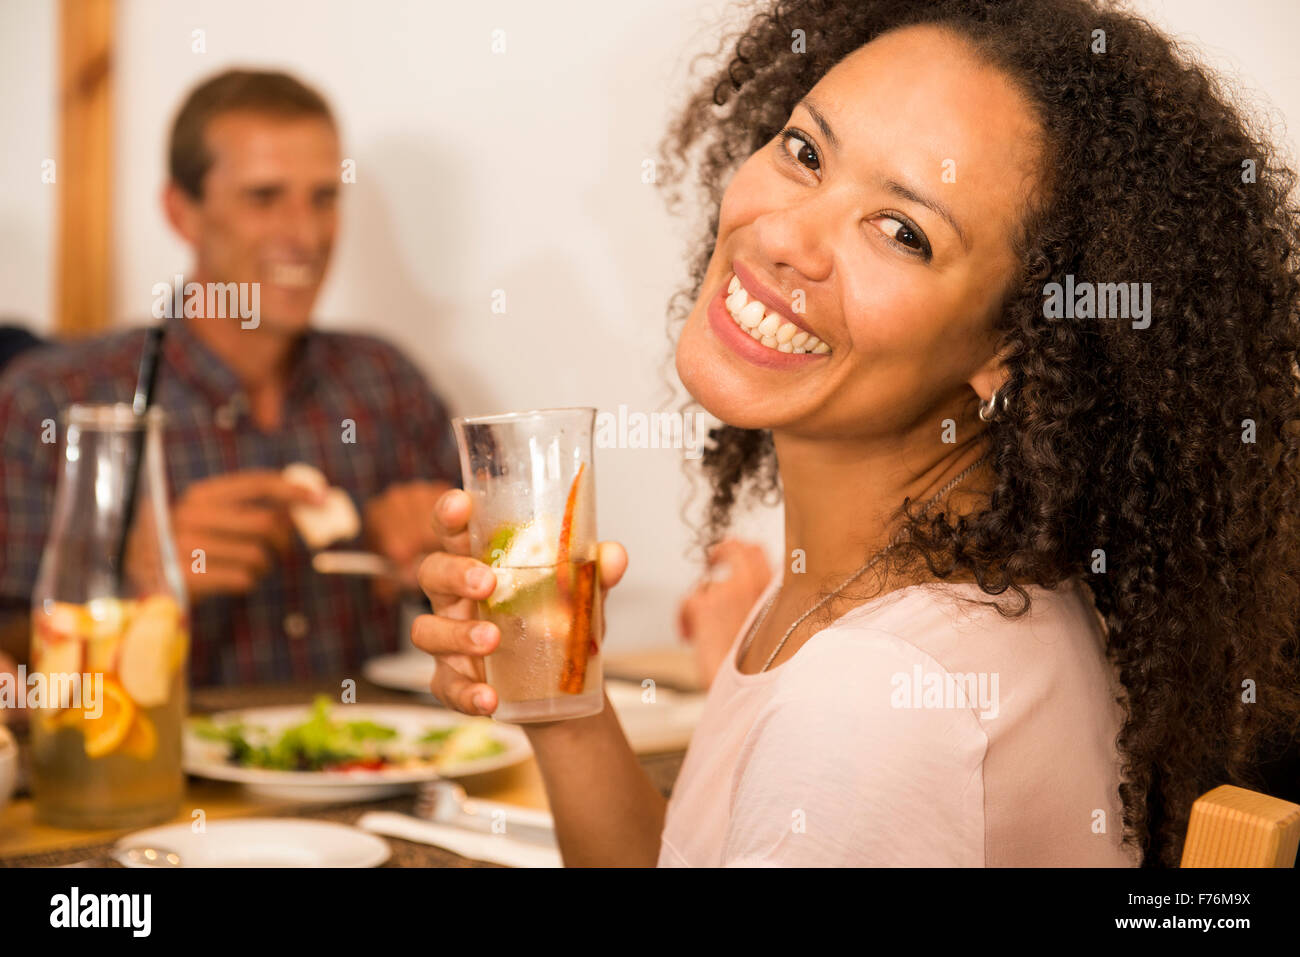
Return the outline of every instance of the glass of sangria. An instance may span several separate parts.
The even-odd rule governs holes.
[[[469,528],[472,555],[492,566],[498,582],[490,597],[478,603],[478,616],[500,628],[501,644],[485,659],[486,681],[497,691],[499,706],[492,716],[505,722],[526,723],[581,717],[599,713],[605,704],[600,652],[603,628],[598,572],[592,441],[596,409],[578,407],[454,419],[465,489],[472,501]]]

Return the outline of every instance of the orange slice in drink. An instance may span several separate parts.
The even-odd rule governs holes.
[[[84,736],[84,746],[87,757],[96,758],[104,756],[114,751],[124,742],[132,727],[137,711],[135,704],[120,684],[110,679],[104,679],[102,709],[98,717],[89,717],[82,711],[75,712],[81,717],[81,724]]]
[[[146,761],[153,757],[157,749],[157,733],[153,722],[141,711],[136,709],[135,718],[122,744],[122,753],[139,760]]]

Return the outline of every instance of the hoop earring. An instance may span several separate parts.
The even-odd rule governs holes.
[[[995,389],[988,401],[980,400],[978,414],[981,421],[990,422],[1005,414],[1008,406],[1008,400],[1006,394],[999,389]]]

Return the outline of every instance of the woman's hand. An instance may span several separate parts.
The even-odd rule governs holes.
[[[446,706],[470,715],[491,714],[499,704],[495,690],[484,682],[483,657],[495,650],[501,638],[499,629],[489,622],[475,620],[476,602],[487,598],[496,586],[495,574],[489,565],[470,557],[467,525],[472,501],[462,489],[449,489],[438,499],[434,511],[434,523],[440,547],[421,562],[418,582],[431,601],[434,613],[417,617],[412,626],[411,643],[434,656],[438,665],[430,690]],[[601,543],[597,554],[601,588],[606,590],[618,583],[627,567],[626,551],[618,543]]]

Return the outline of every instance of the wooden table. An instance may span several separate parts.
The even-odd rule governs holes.
[[[0,812],[0,867],[27,866],[57,866],[91,860],[103,866],[118,866],[103,859],[112,844],[130,830],[66,830],[36,823],[31,798],[19,796]],[[293,816],[351,824],[371,809],[412,813],[416,796],[409,794],[378,801],[328,805],[271,799],[251,794],[237,784],[188,778],[180,811],[171,823],[191,823],[194,809],[202,809],[208,820],[255,816]],[[338,696],[342,680],[325,679],[295,685],[202,689],[192,692],[191,712],[198,713],[272,705],[309,702],[315,693]],[[510,768],[458,780],[470,795],[535,808],[547,808],[546,796],[537,763],[531,759]],[[440,848],[387,837],[393,852],[387,866],[462,867],[497,866],[470,860]],[[685,752],[641,756],[641,763],[664,795],[669,795]],[[419,700],[416,696],[382,689],[358,679],[356,701],[362,704],[408,704]],[[24,752],[23,728],[14,728]]]

